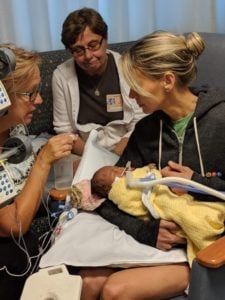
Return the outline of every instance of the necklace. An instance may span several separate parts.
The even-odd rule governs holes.
[[[101,85],[102,80],[104,76],[102,76],[97,86],[94,86],[94,92],[95,96],[99,97],[101,94],[99,88]]]
[[[108,54],[107,57],[104,69],[102,73],[101,72],[101,77],[97,85],[96,85],[92,82],[94,93],[95,96],[99,97],[101,95],[100,88],[101,85],[105,76],[104,76],[106,72],[108,64]]]
[[[96,96],[100,96],[100,92],[97,88],[94,92],[94,93]]]
[[[105,72],[104,71],[102,75],[101,73],[101,79],[100,77],[97,85],[92,82],[94,92],[95,96],[99,97],[101,94],[100,89],[99,89],[103,81]]]

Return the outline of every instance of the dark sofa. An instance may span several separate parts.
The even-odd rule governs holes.
[[[53,109],[51,85],[52,72],[58,65],[70,57],[70,53],[65,50],[41,52],[42,62],[41,70],[42,82],[42,91],[41,93],[44,100],[43,104],[38,108],[34,116],[32,124],[29,126],[30,134],[39,134],[43,132],[54,134],[52,122],[53,120]],[[198,75],[193,85],[211,85],[216,87],[225,88],[225,34],[207,33],[200,33],[204,39],[206,44],[206,48],[198,61]],[[200,265],[195,260],[192,272],[190,293],[188,299],[195,300],[204,300],[225,299],[225,286],[223,283],[223,277],[225,274],[225,267],[223,266],[218,269],[210,269]],[[126,42],[122,43],[110,44],[109,48],[121,53],[133,44],[133,42]],[[179,297],[175,299],[186,299],[183,297]]]

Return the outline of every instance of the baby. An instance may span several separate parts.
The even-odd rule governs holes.
[[[91,185],[92,193],[98,195],[102,197],[109,197],[107,198],[115,203],[121,210],[134,216],[139,217],[145,219],[149,219],[151,216],[148,210],[145,206],[142,201],[142,190],[137,188],[128,188],[126,180],[125,171],[126,169],[122,167],[112,166],[106,166],[96,171],[91,181]],[[132,173],[134,178],[142,178],[147,176],[152,170],[156,170],[154,164],[149,164],[148,166],[141,168],[132,169]]]
[[[85,182],[86,188],[82,186],[82,190],[80,189],[81,183],[72,187],[70,192],[71,198],[74,204],[79,202],[79,206],[75,206],[87,210],[93,210],[100,205],[107,198],[112,201],[122,210],[132,215],[146,220],[152,217],[156,218],[160,218],[173,221],[181,227],[181,231],[178,233],[187,239],[187,254],[190,265],[199,250],[206,247],[218,238],[224,232],[225,210],[225,202],[210,202],[196,201],[192,196],[187,193],[176,195],[168,186],[160,184],[155,185],[150,189],[131,188],[127,186],[126,177],[124,176],[125,168],[114,166],[105,166],[96,172],[90,182]],[[151,174],[156,179],[161,178],[161,173],[151,164],[142,168],[137,168],[132,170],[132,174],[134,178],[143,178]],[[80,191],[79,201],[75,199],[75,194],[73,190],[78,188]],[[82,193],[85,189],[89,193]]]
[[[96,209],[108,197],[108,193],[111,188],[112,184],[116,177],[124,174],[124,167],[109,166],[105,166],[96,171],[91,181],[87,180],[83,180],[76,184],[72,185],[68,192],[70,199],[70,206],[87,211],[92,211]]]

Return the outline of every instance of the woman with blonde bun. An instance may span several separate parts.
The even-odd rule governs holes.
[[[196,60],[204,49],[204,42],[198,33],[192,33],[186,37],[163,31],[158,31],[141,38],[127,52],[122,55],[121,65],[124,76],[131,89],[130,97],[135,99],[144,112],[149,114],[137,123],[127,145],[116,166],[125,166],[130,160],[132,167],[142,167],[150,163],[155,163],[158,169],[162,172],[162,176],[179,176],[205,183],[209,180],[213,181],[211,186],[215,188],[216,182],[224,189],[225,183],[220,177],[208,178],[204,176],[204,172],[217,170],[216,159],[222,162],[225,145],[219,136],[221,126],[225,128],[224,115],[224,104],[225,96],[217,91],[193,90],[189,88],[190,83],[196,76]],[[167,266],[141,267],[116,271],[108,268],[91,268],[81,269],[80,273],[83,278],[82,300],[87,299],[154,299],[167,299],[184,293],[189,281],[189,269],[188,264],[176,264]],[[176,235],[179,228],[174,222],[163,220],[141,220],[122,211],[111,201],[105,201],[97,208],[97,212],[103,217],[114,224],[132,236],[141,243],[153,246],[163,251],[167,251],[181,244],[185,244],[186,240]],[[220,152],[212,160],[211,153],[215,151],[217,142],[223,145]],[[222,121],[217,124],[217,117]]]
[[[175,176],[193,180],[218,190],[225,190],[225,167],[224,163],[225,143],[221,136],[225,129],[224,117],[225,113],[225,95],[224,91],[203,87],[190,88],[191,82],[195,79],[197,71],[196,63],[198,58],[204,50],[204,42],[200,35],[194,32],[186,36],[178,36],[170,32],[158,31],[143,37],[126,52],[122,56],[121,64],[124,76],[131,88],[130,97],[135,98],[145,113],[150,114],[138,122],[123,153],[116,166],[125,166],[130,160],[132,167],[142,167],[150,163],[155,163],[163,177]],[[177,295],[182,294],[188,282],[188,266],[178,264],[174,265],[129,269],[120,271],[111,275],[104,281],[101,293],[103,299],[167,299]],[[153,246],[165,251],[177,246],[183,242],[176,234],[178,228],[175,223],[163,220],[141,221],[122,212],[110,201],[105,201],[97,210],[99,214],[133,236],[139,242]],[[200,200],[214,201],[219,200],[208,195],[189,193]]]

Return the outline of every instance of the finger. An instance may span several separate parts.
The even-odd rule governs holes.
[[[187,244],[187,240],[185,238],[181,238],[180,236],[178,243],[177,241],[177,244]]]
[[[164,228],[170,231],[176,231],[180,229],[180,228],[175,222],[164,220],[160,220],[160,228]]]
[[[172,245],[171,244],[163,243],[157,243],[156,245],[156,249],[157,248],[163,251],[167,251],[172,249]]]
[[[72,142],[77,140],[79,136],[77,134],[69,133],[61,133],[63,134],[59,134],[53,137],[53,139],[54,139],[61,142],[61,143],[65,143],[68,142],[72,143]]]
[[[161,170],[161,173],[162,177],[168,177],[171,173],[171,168],[168,166],[166,167]]]
[[[187,242],[186,238],[183,237],[176,234],[175,233],[172,237],[171,235],[172,241],[172,243],[170,243],[174,246],[181,244],[186,244]]]
[[[170,247],[174,247],[181,244],[186,244],[187,242],[188,241],[184,238],[174,234],[172,235],[170,235],[170,241],[166,243],[169,243],[167,244],[172,246]]]
[[[67,134],[62,134],[64,135],[57,136],[54,141],[53,139],[54,145],[55,145],[60,148],[61,147],[72,147],[74,143],[75,141],[76,143],[77,137],[75,135]]]
[[[79,136],[78,134],[70,134],[69,136],[71,137],[73,142],[77,141],[80,137]]]
[[[174,162],[175,161],[169,161],[168,164],[171,168],[178,171],[182,171],[183,166],[179,164]]]

